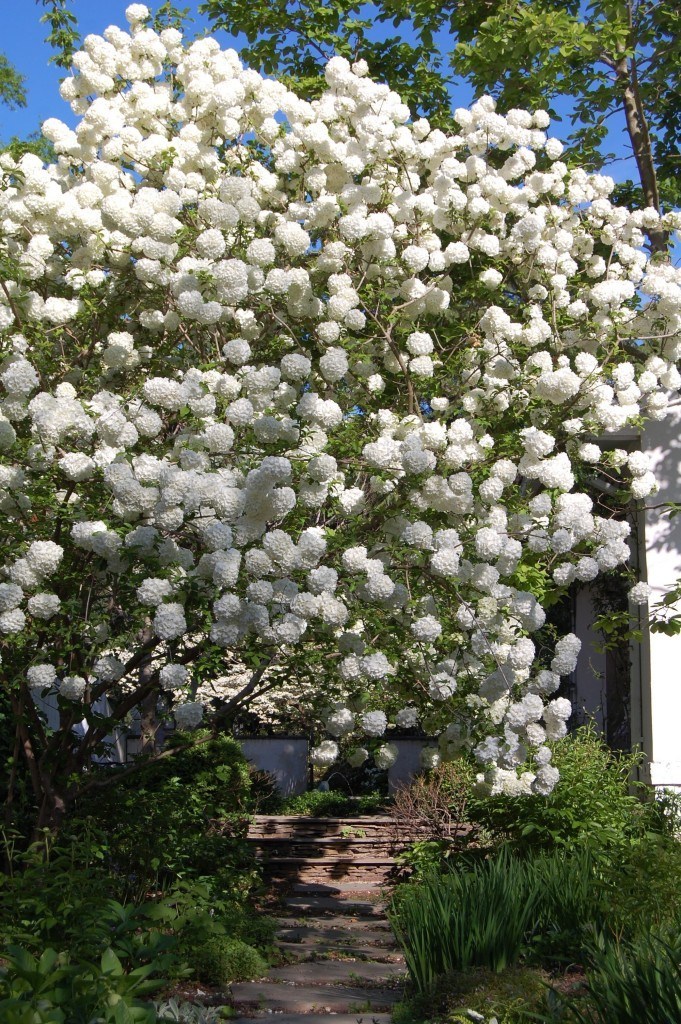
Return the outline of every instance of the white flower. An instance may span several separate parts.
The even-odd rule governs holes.
[[[479,277],[481,283],[491,290],[493,290],[499,287],[503,279],[503,275],[498,270],[490,268],[481,273]]]
[[[123,662],[111,655],[105,655],[95,660],[93,667],[93,671],[99,681],[106,682],[116,682],[125,674],[125,666]]]
[[[329,733],[335,737],[339,737],[353,730],[355,722],[355,716],[348,708],[338,708],[329,715],[326,720],[326,728]]]
[[[356,747],[351,750],[346,759],[349,765],[354,768],[360,767],[369,757],[369,752],[366,748],[360,747]]]
[[[187,702],[176,706],[173,710],[177,728],[181,730],[196,728],[201,723],[203,716],[203,707],[201,703],[197,702]]]
[[[575,670],[577,662],[577,658],[581,649],[581,640],[575,635],[570,633],[558,641],[556,645],[556,652],[551,663],[551,668],[553,672],[559,675],[567,675]]]
[[[316,747],[311,749],[310,754],[310,762],[320,767],[327,767],[334,763],[338,757],[339,751],[338,745],[334,741],[328,740],[324,740]]]
[[[427,615],[415,620],[411,626],[411,631],[415,638],[421,642],[427,643],[435,641],[442,634],[442,625],[433,615]]]
[[[180,688],[185,685],[189,677],[189,671],[184,665],[178,664],[165,664],[160,671],[159,678],[161,686],[164,690],[171,691]]]
[[[57,677],[56,668],[51,664],[45,663],[38,665],[32,666],[27,669],[27,679],[30,686],[41,690],[51,686],[55,681]]]
[[[40,577],[52,575],[57,569],[64,555],[64,549],[59,545],[51,541],[35,541],[30,544],[25,556],[28,564]]]
[[[59,466],[67,478],[75,482],[80,482],[90,478],[95,472],[97,467],[95,461],[90,457],[83,453],[75,452],[68,453],[58,460]]]
[[[13,634],[21,632],[24,628],[26,623],[26,618],[24,612],[17,608],[0,613],[0,633],[7,634]]]
[[[172,584],[168,580],[156,578],[146,578],[136,590],[137,597],[141,604],[154,607],[159,605],[163,602],[164,598],[169,597],[173,592]]]
[[[398,712],[395,719],[396,724],[399,728],[410,729],[416,727],[418,724],[419,718],[418,709],[411,707],[405,707]]]
[[[177,602],[158,606],[153,620],[152,627],[155,635],[163,640],[172,640],[181,636],[187,631],[187,623],[185,618],[183,606]]]
[[[398,748],[395,744],[387,743],[378,748],[374,755],[374,760],[377,767],[382,770],[387,770],[394,764],[398,757],[399,752]]]
[[[646,604],[649,600],[652,593],[652,588],[645,582],[641,581],[633,586],[628,593],[629,602],[638,605]]]
[[[59,598],[56,594],[48,593],[38,593],[29,598],[27,606],[30,614],[36,618],[47,620],[53,617],[58,611],[61,603]]]
[[[360,715],[358,721],[358,725],[367,736],[375,737],[383,735],[387,726],[387,717],[385,713],[381,711],[369,711]]]
[[[423,768],[430,769],[437,767],[441,762],[441,755],[438,749],[432,746],[425,746],[420,753],[420,761]]]
[[[134,25],[135,23],[142,22],[148,18],[150,13],[149,9],[145,4],[135,3],[128,6],[125,11],[126,20],[130,23]]]
[[[21,587],[15,584],[0,583],[0,612],[5,612],[18,608],[24,598],[24,593]]]
[[[76,675],[71,676],[65,676],[61,681],[59,688],[59,694],[66,699],[73,701],[81,701],[87,687],[87,682],[83,677]]]
[[[319,363],[320,372],[326,381],[333,383],[342,379],[348,371],[348,360],[347,355],[342,348],[332,347],[320,358]]]

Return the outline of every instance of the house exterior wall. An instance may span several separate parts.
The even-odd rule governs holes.
[[[639,714],[638,729],[640,741],[649,761],[649,782],[658,787],[681,787],[681,635],[671,637],[648,631],[644,607],[641,617],[643,636],[640,655],[640,674],[638,700]],[[653,508],[645,512],[641,559],[642,576],[654,590],[650,600],[650,608],[681,578],[681,515],[671,518],[660,514],[661,509]],[[653,469],[660,483],[660,490],[646,502],[647,506],[657,506],[665,502],[681,502],[681,403],[677,403],[664,421],[647,423],[641,439],[641,448],[650,455]]]

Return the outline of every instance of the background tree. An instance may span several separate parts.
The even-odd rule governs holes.
[[[4,54],[0,54],[0,102],[13,109],[26,106],[25,78],[8,60]]]
[[[370,6],[348,0],[282,0],[266,5],[245,3],[241,0],[205,0],[200,6],[215,26],[245,33],[249,44],[244,53],[246,61],[268,73],[282,75],[310,96],[320,93],[324,63],[335,51],[351,59],[365,58],[374,77],[388,82],[410,105],[440,127],[452,127],[451,93],[452,73],[470,82],[478,94],[489,93],[497,98],[501,109],[547,107],[553,118],[559,117],[553,106],[558,99],[570,100],[573,129],[567,140],[570,154],[582,165],[597,169],[608,164],[607,131],[626,131],[637,166],[637,180],[619,187],[620,196],[631,204],[656,208],[676,206],[681,200],[679,152],[681,136],[681,11],[676,0],[484,0],[480,3],[384,0]],[[662,251],[667,246],[663,234],[650,234],[652,248]],[[397,33],[386,36],[382,26],[391,24]]]

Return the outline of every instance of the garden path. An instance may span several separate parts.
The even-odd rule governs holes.
[[[400,999],[406,970],[386,917],[386,882],[395,865],[396,842],[393,823],[387,815],[347,818],[315,818],[293,815],[255,817],[249,836],[265,866],[273,891],[281,897],[281,915],[277,920],[277,944],[288,964],[271,969],[264,979],[231,985],[234,1006],[244,1015],[234,1024],[248,1024],[255,1019],[275,1019],[280,1024],[322,1024],[332,1014],[334,1024],[389,1024],[391,1007]]]

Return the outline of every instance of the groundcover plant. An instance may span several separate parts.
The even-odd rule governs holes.
[[[677,229],[680,216],[614,206],[612,179],[566,166],[544,111],[498,113],[489,97],[455,113],[458,132],[448,135],[411,116],[400,97],[339,56],[327,63],[327,92],[311,103],[244,66],[210,37],[185,45],[178,29],[151,30],[144,4],[127,10],[129,27],[86,38],[60,91],[80,119],[74,131],[54,118],[43,125],[58,157],[47,167],[34,155],[0,157],[1,506],[3,517],[0,599],[3,673],[44,825],[58,821],[113,726],[157,696],[180,727],[194,727],[203,717],[195,688],[233,656],[254,667],[239,701],[268,686],[271,666],[316,665],[321,692],[346,694],[326,717],[329,738],[313,754],[321,765],[336,758],[340,739],[355,764],[372,752],[384,767],[396,752],[381,739],[391,718],[404,727],[420,720],[442,734],[438,756],[473,747],[490,791],[548,793],[558,779],[546,741],[563,736],[571,705],[555,691],[575,665],[580,641],[569,633],[547,650],[532,639],[545,623],[545,597],[622,564],[628,558],[627,522],[595,507],[580,481],[603,472],[638,501],[656,489],[645,455],[608,442],[609,433],[661,416],[681,381],[681,274],[669,263],[645,252],[646,231]],[[48,732],[34,695],[58,702],[60,725]]]

